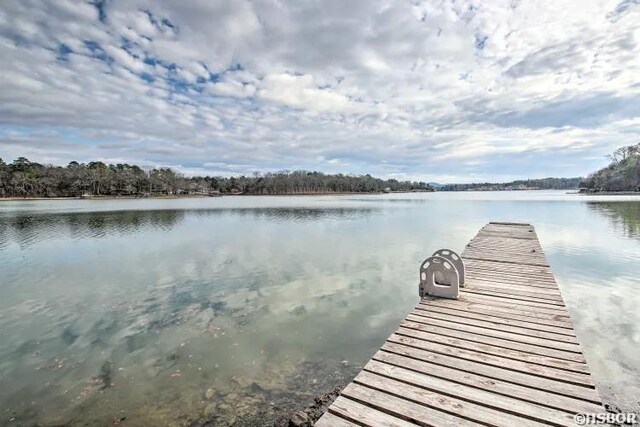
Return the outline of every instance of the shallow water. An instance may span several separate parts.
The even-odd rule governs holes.
[[[502,193],[453,193],[299,197],[232,197],[175,200],[57,201],[0,202],[0,425],[46,425],[187,425],[208,420],[214,424],[269,425],[287,410],[310,403],[315,395],[351,378],[417,302],[418,264],[439,246],[460,249],[490,220],[524,221],[533,223],[561,288],[598,388],[606,401],[625,409],[638,410],[640,391],[640,282],[640,199],[632,197],[590,197],[554,192],[506,192]]]

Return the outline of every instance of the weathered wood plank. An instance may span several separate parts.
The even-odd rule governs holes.
[[[534,278],[551,281],[555,283],[555,279],[549,269],[549,267],[544,267],[526,266],[532,268],[529,270],[519,268],[522,267],[526,267],[510,264],[505,264],[497,262],[476,260],[470,259],[464,261],[470,274],[498,274],[507,277]]]
[[[372,360],[365,366],[363,370],[387,377],[395,379],[429,390],[451,396],[455,396],[470,402],[476,403],[483,406],[527,417],[539,422],[543,422],[558,426],[575,426],[574,418],[571,414],[517,399],[500,395],[490,392],[436,377],[417,372],[404,368]],[[522,421],[516,418],[512,421],[518,424]],[[506,421],[501,413],[499,419]],[[476,418],[480,421],[484,420]]]
[[[323,415],[321,419],[317,421],[314,425],[316,427],[360,427],[360,424],[356,424],[334,414],[330,412],[328,412]],[[369,412],[371,408],[366,408],[365,411]]]
[[[569,317],[569,315],[565,308],[560,306],[555,306],[543,303],[536,302],[483,294],[462,291],[461,299],[464,298],[468,301],[473,301],[482,302],[488,305],[504,306],[516,309],[521,309],[530,311],[534,311],[542,313],[553,314],[560,316]]]
[[[489,286],[540,293],[547,293],[553,295],[561,296],[560,290],[557,284],[553,282],[547,282],[545,283],[531,278],[525,279],[515,279],[510,276],[502,274],[493,276],[473,274],[464,277],[470,282],[466,284],[476,284],[482,286]]]
[[[487,228],[510,229],[515,229],[519,231],[527,231],[534,230],[533,226],[529,223],[523,222],[513,222],[495,221],[491,221],[483,227],[483,229]]]
[[[470,240],[470,244],[476,243],[493,244],[493,247],[516,246],[530,246],[541,247],[540,242],[535,239],[530,240],[516,239],[512,239],[507,237],[491,236],[487,236],[479,234]]]
[[[550,271],[531,270],[522,270],[516,265],[504,264],[487,261],[486,263],[491,263],[491,265],[483,264],[473,264],[474,261],[478,263],[483,261],[473,260],[469,260],[464,262],[467,264],[467,269],[470,274],[497,275],[500,277],[510,278],[531,279],[545,280],[555,284],[555,279]],[[538,267],[545,270],[549,270],[549,267]]]
[[[484,226],[483,229],[489,229],[510,230],[514,230],[518,232],[529,232],[534,230],[530,223],[512,223],[496,221],[493,221]]]
[[[493,254],[502,256],[506,258],[519,259],[539,259],[546,262],[546,258],[539,248],[529,246],[527,247],[496,247],[490,248],[487,246],[483,246],[476,244],[472,244],[466,246],[465,255],[472,256],[471,253],[476,253],[482,255],[486,255]]]
[[[496,249],[497,246],[501,249],[511,248],[526,249],[532,248],[543,249],[537,240],[533,240],[513,239],[496,237],[482,236],[478,236],[471,240],[467,247],[486,247],[492,249]]]
[[[542,263],[546,263],[547,261],[546,257],[540,253],[541,249],[537,249],[533,247],[524,248],[510,247],[505,247],[498,249],[489,249],[480,245],[474,245],[472,246],[467,246],[465,250],[465,256],[472,257],[477,256],[496,255],[502,257],[501,259],[510,259],[527,261],[528,260],[536,260]]]
[[[514,239],[533,240],[537,238],[535,236],[531,236],[524,234],[515,234],[503,233],[495,231],[483,231],[481,234],[484,236],[506,237],[509,238]]]
[[[428,311],[417,309],[411,312],[412,315],[447,321],[460,324],[480,327],[486,329],[512,333],[516,334],[575,344],[578,344],[577,339],[573,336],[544,331],[537,329],[523,328],[519,326],[507,325],[489,320],[481,320],[444,313],[436,311]]]
[[[558,359],[534,354],[528,352],[489,345],[472,341],[468,341],[407,328],[401,326],[396,332],[396,334],[415,338],[427,341],[436,342],[459,348],[476,351],[483,353],[495,355],[536,364],[546,366],[582,373],[588,373],[587,367],[584,363]]]
[[[574,335],[572,323],[566,318],[557,319],[553,316],[522,310],[514,310],[509,308],[459,300],[455,301],[441,299],[437,300],[433,299],[428,304],[420,303],[418,307],[445,307],[449,309],[471,314],[476,313],[483,316],[485,315],[502,318],[519,320],[534,324],[547,325],[570,330],[572,335]]]
[[[522,274],[525,273],[529,273],[550,274],[550,266],[536,266],[520,265],[506,264],[495,261],[479,260],[469,260],[469,266],[473,266],[475,268],[481,268],[494,269],[499,271],[503,270]]]
[[[382,349],[389,352],[454,368],[459,370],[509,382],[558,394],[574,397],[595,403],[599,403],[600,399],[594,389],[587,387],[576,385],[501,368],[443,355],[387,341],[383,346]]]
[[[487,321],[499,324],[519,327],[536,331],[544,331],[567,336],[575,337],[575,334],[571,327],[563,326],[564,327],[552,326],[538,323],[534,323],[528,320],[526,321],[502,317],[487,313],[475,313],[470,310],[457,310],[453,308],[444,306],[433,304],[427,305],[418,304],[415,310],[423,310],[429,312],[433,312],[452,315],[462,318],[467,318],[482,321]]]
[[[465,248],[478,250],[480,249],[484,249],[492,251],[509,252],[513,255],[513,253],[538,254],[542,255],[542,248],[536,240],[529,240],[527,241],[520,239],[521,240],[493,238],[483,238],[479,239],[473,239]]]
[[[403,419],[398,418],[380,411],[358,402],[341,396],[339,396],[332,404],[328,410],[328,414],[334,414],[345,419],[357,422],[357,425],[372,426],[370,427],[385,425],[383,426],[404,427],[415,427],[415,424],[409,422]],[[325,413],[315,425],[319,425],[324,419]]]
[[[518,283],[528,286],[534,285],[552,287],[556,289],[559,289],[558,285],[553,276],[535,272],[519,274],[505,270],[472,268],[468,265],[468,261],[464,260],[467,265],[466,272],[471,277],[477,278],[479,280],[496,281],[503,284]]]
[[[532,226],[524,227],[517,227],[502,225],[492,224],[488,224],[481,229],[479,233],[488,232],[494,232],[504,234],[529,235],[535,235],[535,231]]]
[[[471,259],[477,259],[485,261],[492,261],[501,262],[507,264],[530,265],[534,265],[544,267],[550,266],[546,262],[534,260],[522,259],[506,259],[499,254],[494,255],[486,254],[482,255],[464,256],[464,260]]]
[[[491,224],[482,228],[479,234],[488,232],[499,233],[505,235],[530,236],[535,236],[534,228],[520,228],[505,226],[498,226]]]
[[[431,352],[476,362],[509,370],[521,372],[551,379],[589,387],[594,387],[593,383],[589,375],[539,365],[503,357],[455,347],[396,334],[394,334],[388,338],[388,342],[409,346]]]
[[[530,254],[530,253],[542,255],[542,248],[536,240],[522,240],[494,238],[485,237],[483,238],[475,238],[465,247],[469,249],[483,249],[491,251],[510,252],[512,256],[514,253],[523,254]]]
[[[528,295],[523,295],[523,292],[513,291],[501,291],[489,288],[485,288],[481,286],[475,286],[462,289],[461,292],[493,296],[521,301],[535,302],[552,306],[565,307],[564,302],[560,300],[549,299],[541,297],[536,297]]]
[[[493,292],[501,294],[511,295],[521,297],[527,297],[533,300],[545,300],[544,303],[548,301],[564,305],[563,300],[558,291],[541,291],[537,289],[529,287],[528,289],[516,286],[516,285],[509,287],[502,285],[475,283],[474,286],[468,286],[468,290],[473,291],[478,291]]]
[[[492,345],[496,347],[522,351],[547,357],[583,363],[585,360],[583,354],[564,351],[540,346],[536,345],[481,335],[477,335],[473,333],[451,329],[425,323],[419,323],[406,320],[401,323],[402,327],[430,333],[469,341],[483,344]]]
[[[495,282],[501,284],[506,285],[511,283],[528,287],[544,287],[559,290],[558,284],[556,283],[554,279],[539,274],[519,275],[505,272],[474,269],[467,268],[468,277],[483,281]]]
[[[557,409],[573,414],[587,412],[596,412],[602,409],[599,405],[575,398],[555,394],[495,379],[491,379],[481,375],[466,372],[421,360],[417,360],[393,353],[378,351],[372,359],[396,366],[412,370],[423,374],[432,376],[484,390],[490,391],[499,395],[509,396],[525,401]],[[496,400],[501,398],[497,395]]]
[[[463,426],[477,426],[477,423],[468,420],[436,409],[401,398],[385,392],[360,385],[355,383],[351,383],[343,390],[341,394],[346,397],[374,407],[378,407],[384,411],[406,421],[412,422],[424,425],[448,427]]]
[[[507,332],[490,329],[435,319],[417,316],[409,314],[406,319],[415,323],[419,323],[437,326],[453,330],[470,333],[479,336],[494,338],[498,338],[514,342],[523,343],[546,348],[560,350],[573,353],[581,353],[580,349],[576,344],[563,342]]]
[[[496,273],[493,275],[472,273],[465,276],[466,280],[475,284],[493,286],[498,286],[509,289],[510,288],[524,290],[532,292],[551,293],[551,294],[560,295],[560,289],[557,283],[548,281],[547,283],[530,277],[524,278],[519,278],[504,274]]]
[[[515,425],[520,426],[539,426],[544,425],[539,421],[535,421],[514,415],[484,406],[419,387],[387,377],[363,370],[358,375],[354,380],[354,383],[411,401],[437,410],[446,412],[454,416],[487,424],[493,426],[499,426],[510,427]]]
[[[510,285],[525,288],[531,291],[540,292],[548,291],[551,292],[560,293],[557,284],[550,282],[542,282],[538,280],[530,279],[516,279],[502,275],[491,276],[485,275],[471,274],[473,275],[466,275],[466,285],[486,285],[506,287]]]

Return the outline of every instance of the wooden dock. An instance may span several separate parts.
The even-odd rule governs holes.
[[[317,422],[315,426],[464,426],[468,425],[513,426],[544,425],[575,426],[574,415],[578,413],[599,413],[604,412],[557,285],[533,227],[529,224],[492,222],[481,229],[461,253],[466,265],[466,282],[458,300],[423,298],[415,308]]]

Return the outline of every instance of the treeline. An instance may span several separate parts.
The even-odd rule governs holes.
[[[369,193],[385,191],[434,191],[429,185],[423,182],[398,181],[394,179],[386,180],[375,178],[370,175],[356,176],[338,174],[334,175],[305,171],[282,172],[261,174],[256,172],[250,176],[226,177],[187,177],[169,168],[150,168],[144,169],[135,165],[124,164],[108,165],[101,162],[79,163],[74,161],[65,166],[44,165],[30,161],[23,156],[10,163],[5,163],[0,157],[0,197],[77,197],[85,195],[98,196],[139,196],[195,194],[208,195],[217,193],[237,194],[272,195],[330,193]]]
[[[607,167],[601,169],[596,172],[591,174],[580,183],[581,191],[592,192],[613,192],[626,191],[633,192],[640,191],[640,143],[623,147],[618,149],[608,156],[611,162]]]
[[[443,185],[438,191],[492,191],[515,190],[561,189],[577,189],[582,179],[578,177],[575,178],[550,178],[534,179],[518,180],[506,183],[483,183],[461,184],[451,184]]]

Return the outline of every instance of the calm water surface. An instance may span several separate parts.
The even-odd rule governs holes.
[[[640,198],[587,197],[556,192],[510,192],[504,193],[454,193],[303,197],[233,197],[173,200],[61,201],[0,202],[0,425],[112,425],[125,418],[124,425],[188,425],[208,420],[217,425],[268,425],[288,410],[310,403],[315,395],[350,380],[417,301],[418,264],[440,246],[460,249],[490,220],[526,221],[534,224],[558,281],[598,387],[605,400],[624,409],[638,410],[640,391]]]

